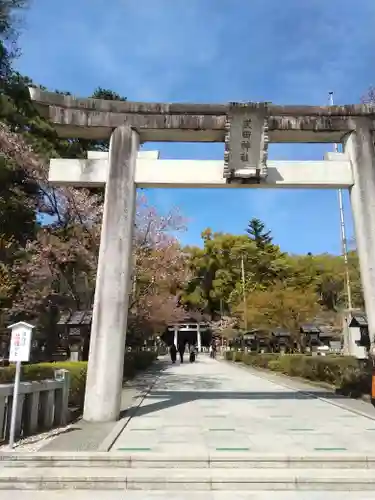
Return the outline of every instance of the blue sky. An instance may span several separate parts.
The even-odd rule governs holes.
[[[239,100],[270,101],[280,104],[326,104],[330,90],[335,91],[335,102],[341,104],[358,102],[369,86],[375,83],[375,0],[228,0],[63,0],[34,0],[26,16],[20,43],[23,53],[17,63],[18,69],[50,89],[68,90],[79,96],[89,96],[97,86],[113,89],[130,100],[196,102],[223,102]],[[163,210],[178,205],[189,220],[188,231],[181,236],[182,243],[199,244],[201,230],[209,226],[215,231],[242,233],[251,217],[260,217],[272,231],[276,241],[284,250],[299,253],[340,252],[340,232],[336,191],[278,190],[182,190],[149,190],[147,194],[151,202]],[[163,158],[221,159],[223,155],[223,145],[175,144],[148,144],[147,149],[159,149]],[[330,145],[271,145],[270,159],[320,159]],[[345,205],[349,238],[352,234],[352,225],[346,192]]]

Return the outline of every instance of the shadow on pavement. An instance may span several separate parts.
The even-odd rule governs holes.
[[[138,391],[142,391],[147,388],[153,385],[155,381],[166,375],[165,371],[170,365],[170,361],[163,359],[159,359],[148,369],[142,373],[137,373],[134,379],[127,380],[124,385],[123,389],[131,388]]]
[[[330,392],[318,391],[309,391],[309,394],[297,390],[293,391],[241,392],[219,391],[213,390],[218,386],[214,382],[209,383],[194,377],[194,383],[189,384],[194,385],[195,391],[187,390],[178,391],[174,390],[151,390],[147,395],[147,405],[132,408],[134,417],[147,415],[159,411],[195,401],[232,400],[242,401],[259,400],[266,400],[270,401],[275,400],[312,400],[322,398],[330,400],[343,400],[342,396]],[[189,383],[187,377],[175,376],[173,379],[173,385],[179,382],[186,387]],[[155,398],[159,401],[150,402]]]
[[[152,379],[163,385],[163,389],[151,388],[147,395],[147,404],[143,406],[135,404],[127,410],[133,417],[144,416],[159,411],[195,401],[232,400],[266,400],[270,401],[285,400],[311,400],[323,398],[329,400],[341,400],[346,399],[345,396],[322,389],[309,389],[308,393],[302,389],[298,389],[287,391],[263,391],[235,392],[218,390],[222,385],[223,381],[223,377],[217,380],[213,380],[204,375],[196,375],[192,376],[188,374],[170,373],[171,363],[167,357],[158,361],[155,366],[155,369],[150,371],[145,378],[149,377],[148,387]],[[181,387],[186,390],[175,390],[176,387]],[[152,402],[153,399],[158,401]]]

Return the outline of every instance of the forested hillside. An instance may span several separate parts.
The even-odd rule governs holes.
[[[297,331],[300,324],[316,320],[333,325],[340,323],[340,313],[347,305],[344,258],[327,254],[317,255],[291,255],[282,251],[273,239],[271,233],[260,220],[252,218],[243,235],[213,233],[207,228],[202,234],[203,248],[186,248],[191,276],[181,295],[181,302],[191,308],[198,308],[206,313],[210,318],[216,319],[222,314],[230,317],[234,315],[238,316],[241,327],[247,327],[270,329],[281,326],[291,331]],[[363,307],[358,261],[355,251],[351,251],[348,255],[353,304],[356,307]],[[246,302],[246,311],[244,315],[244,294]]]

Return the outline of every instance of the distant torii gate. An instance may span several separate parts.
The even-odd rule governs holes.
[[[206,104],[166,104],[80,99],[30,88],[31,97],[43,115],[50,119],[61,137],[95,139],[110,139],[110,153],[90,153],[87,160],[51,160],[50,181],[58,185],[87,186],[105,185],[105,198],[95,295],[84,413],[85,420],[98,422],[116,420],[120,412],[121,388],[131,270],[131,251],[137,186],[184,187],[309,188],[349,188],[371,341],[373,346],[375,333],[375,155],[373,133],[375,126],[375,108],[365,105],[321,107],[303,106],[277,106],[265,103],[230,104],[226,105]],[[159,160],[157,154],[138,154],[140,144],[147,141],[175,142],[225,142],[224,161]],[[267,162],[267,146],[269,141],[283,143],[295,142],[308,143],[344,143],[344,154],[330,153],[322,162]]]

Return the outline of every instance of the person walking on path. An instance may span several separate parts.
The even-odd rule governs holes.
[[[180,357],[180,362],[183,363],[183,359],[185,348],[185,344],[181,343],[180,342],[178,349]]]
[[[210,350],[210,357],[214,359],[216,358],[216,353],[217,349],[216,342],[214,339],[211,343]]]
[[[174,343],[170,346],[170,352],[171,360],[173,364],[176,362],[177,354],[177,349]]]
[[[195,362],[196,358],[196,349],[195,345],[191,345],[190,350],[190,354],[189,359],[190,363]]]

